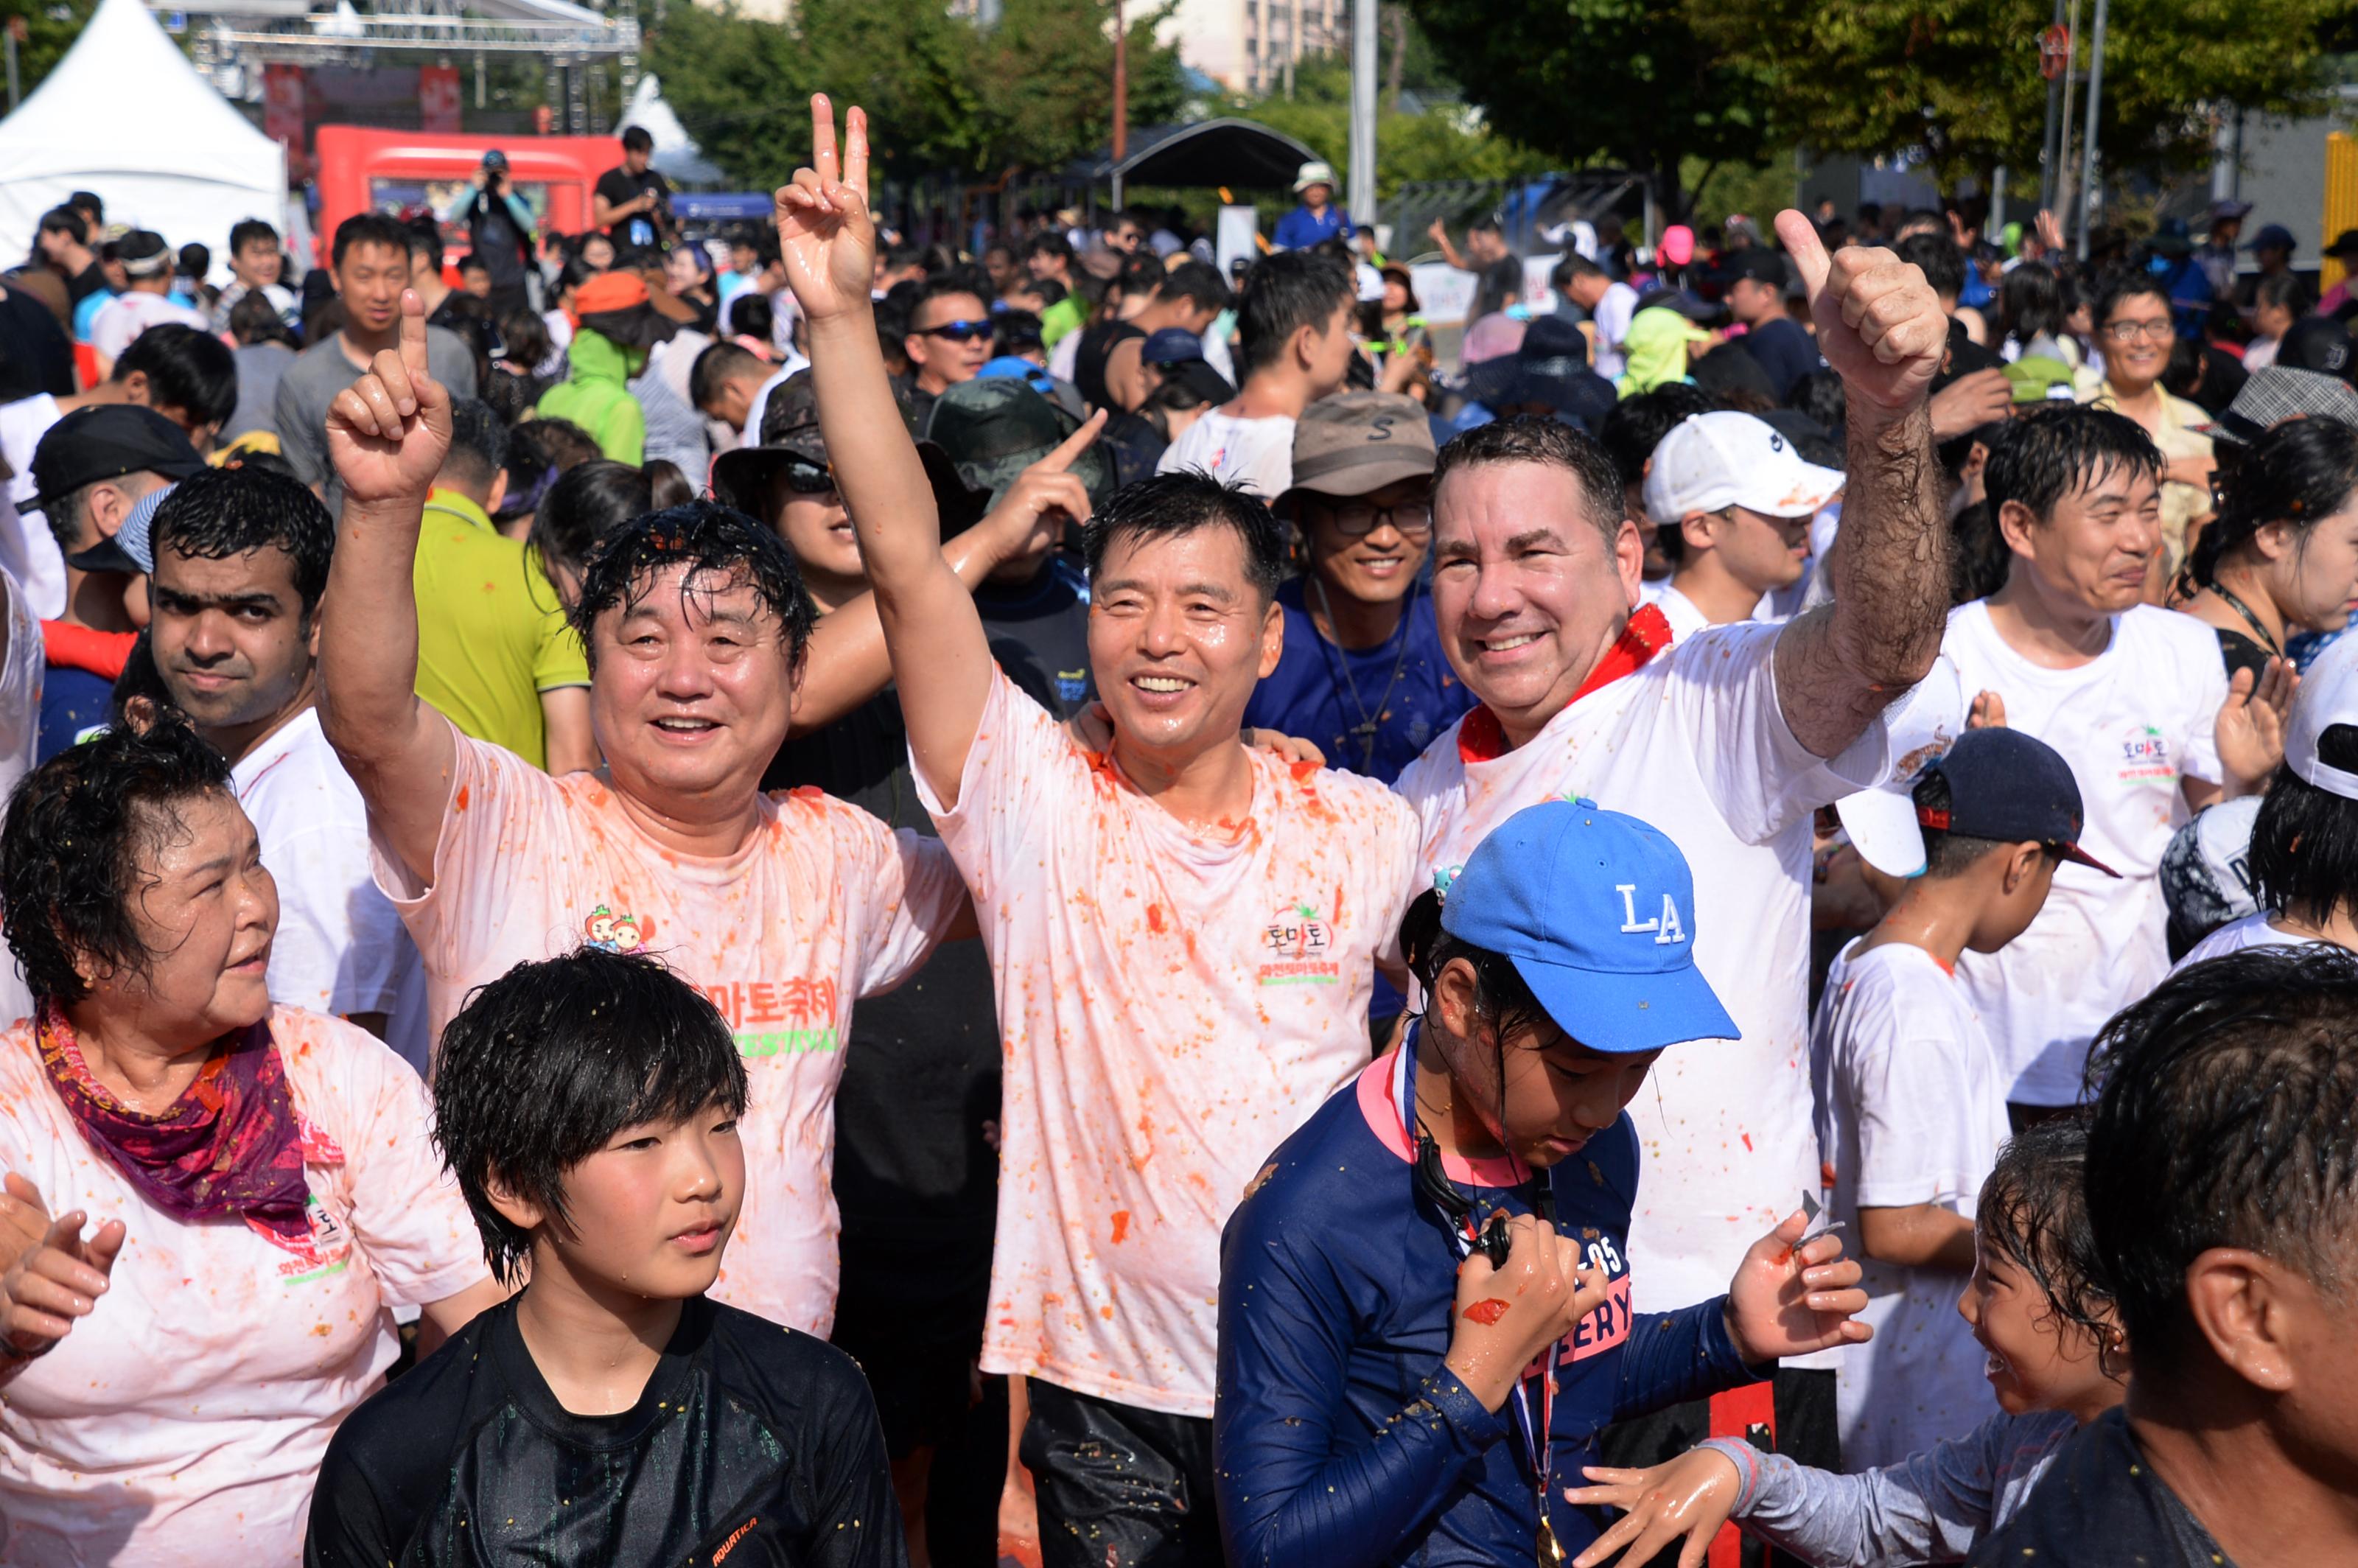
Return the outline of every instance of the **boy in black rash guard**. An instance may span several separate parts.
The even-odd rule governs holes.
[[[708,1299],[744,1193],[744,1157],[736,1134],[748,1084],[728,1025],[707,999],[653,959],[588,948],[516,968],[483,988],[446,1029],[438,1069],[436,1136],[481,1230],[494,1273],[524,1289],[352,1413],[330,1444],[315,1491],[306,1548],[308,1568],[529,1563],[540,1568],[661,1568],[722,1563],[901,1568],[906,1559],[877,1416],[852,1359],[823,1342]]]

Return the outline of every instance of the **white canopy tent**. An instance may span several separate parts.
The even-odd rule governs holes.
[[[719,185],[726,176],[707,159],[669,105],[661,98],[658,78],[652,74],[642,77],[621,117],[621,129],[635,125],[647,131],[654,143],[651,166],[676,182],[697,185]]]
[[[35,92],[0,124],[0,257],[12,262],[27,254],[41,214],[81,189],[100,196],[109,219],[157,232],[173,246],[200,241],[224,260],[230,225],[251,215],[285,230],[285,155],[201,78],[139,0],[102,0],[79,38]]]

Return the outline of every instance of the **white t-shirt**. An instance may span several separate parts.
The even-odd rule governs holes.
[[[53,1214],[78,1208],[128,1228],[108,1292],[54,1350],[22,1371],[0,1402],[0,1509],[7,1536],[0,1558],[14,1568],[82,1568],[104,1563],[151,1568],[280,1567],[299,1563],[313,1479],[336,1424],[378,1386],[398,1349],[392,1307],[423,1305],[458,1294],[488,1276],[480,1233],[432,1144],[426,1093],[416,1075],[371,1035],[337,1020],[277,1007],[270,1022],[297,1111],[318,1136],[306,1141],[305,1168],[315,1202],[313,1246],[293,1252],[244,1223],[182,1221],[152,1206],[81,1130],[49,1082],[28,1022],[0,1034],[0,1164],[32,1180]]]
[[[2147,993],[2169,968],[2158,865],[2175,829],[2190,818],[2182,779],[2222,780],[2213,727],[2228,685],[2215,631],[2188,616],[2141,605],[2115,619],[2111,646],[2087,665],[2062,671],[2035,665],[2006,645],[1978,600],[1952,611],[1944,642],[1968,702],[1985,689],[2003,697],[2009,726],[2047,742],[2071,764],[2086,813],[2080,848],[2122,875],[2119,881],[2071,862],[2060,866],[2044,909],[2028,928],[1997,954],[1965,953],[1957,971],[1992,1040],[2013,1101],[2043,1107],[2078,1101],[2088,1043],[2115,1011]]]
[[[212,330],[211,321],[200,312],[163,295],[135,290],[120,294],[96,313],[91,327],[91,342],[103,360],[110,362],[118,358],[139,335],[154,325],[177,322],[210,333]]]
[[[1847,1228],[1845,1250],[1860,1261],[1869,1306],[1857,1316],[1875,1330],[1869,1345],[1846,1348],[1834,1361],[1842,1466],[1851,1474],[1900,1463],[1942,1440],[1964,1435],[1991,1413],[1983,1352],[1954,1309],[1965,1275],[1940,1269],[1898,1267],[1866,1258],[1860,1249],[1859,1210],[1930,1204],[1969,1218],[2009,1130],[2003,1081],[1986,1036],[1962,988],[1929,952],[1903,943],[1887,943],[1865,951],[1854,941],[1831,967],[1812,1033],[1811,1054],[1820,1147],[1832,1180],[1827,1207]]]
[[[2275,928],[2273,915],[2265,910],[2216,928],[2194,946],[2169,971],[2172,976],[2195,964],[2255,947],[2272,946],[2299,946],[2320,944],[2320,939],[2295,935]]]
[[[1203,415],[1166,449],[1157,465],[1158,474],[1195,469],[1225,482],[1238,482],[1258,493],[1264,502],[1272,502],[1291,488],[1293,442],[1296,420],[1290,416],[1240,417],[1216,408]]]
[[[266,975],[273,1001],[342,1017],[360,1012],[389,1012],[389,1044],[421,1074],[429,1064],[428,1038],[423,1007],[399,1008],[406,987],[412,1000],[422,1000],[416,951],[395,907],[376,884],[372,869],[365,804],[320,729],[316,708],[307,708],[262,741],[233,768],[233,787],[256,830],[264,863],[276,884],[281,912]]]
[[[1635,313],[1639,295],[1625,282],[1616,281],[1610,284],[1591,317],[1595,329],[1594,358],[1596,373],[1609,380],[1617,378],[1626,370],[1626,358],[1621,349]]]
[[[32,460],[41,438],[60,416],[56,399],[46,393],[0,406],[0,454],[12,472],[7,481],[10,499],[16,508],[17,540],[11,541],[12,550],[25,563],[19,577],[34,616],[40,621],[61,618],[66,607],[66,571],[63,557],[41,511],[25,509],[38,489],[32,471]]]
[[[1660,609],[1671,629],[1673,642],[1682,641],[1708,628],[1711,623],[1703,611],[1670,580],[1666,579],[1658,585],[1647,585],[1650,591],[1642,597]]]
[[[1250,815],[1233,838],[1199,836],[1128,784],[1109,758],[1078,751],[1054,719],[997,673],[951,812],[920,781],[921,797],[968,880],[992,962],[1004,1058],[1001,1163],[984,1370],[1023,1374],[1123,1404],[1197,1418],[1214,1413],[1219,1237],[1228,1217],[1271,1152],[1368,1061],[1367,1022],[1376,955],[1390,951],[1410,894],[1417,827],[1405,806],[1377,782],[1250,753],[1256,785]]]
[[[1516,811],[1551,798],[1577,795],[1645,819],[1670,836],[1687,860],[1695,883],[1695,960],[1743,1033],[1739,1041],[1698,1041],[1671,1047],[1630,1108],[1646,1161],[1628,1242],[1639,1310],[1668,1311],[1723,1293],[1746,1249],[1821,1184],[1807,1065],[1812,823],[1813,809],[1874,784],[1887,770],[1885,729],[1877,721],[1835,761],[1815,758],[1790,731],[1776,701],[1773,652],[1779,628],[1746,623],[1708,629],[1575,700],[1526,745],[1504,752],[1496,719],[1479,707],[1435,741],[1394,785],[1418,811],[1424,835],[1418,882],[1464,863],[1476,843]]]
[[[832,1194],[833,1106],[857,999],[893,989],[928,957],[965,899],[956,868],[937,842],[888,828],[867,812],[808,788],[759,798],[761,823],[733,855],[706,859],[668,851],[645,838],[598,773],[554,778],[507,751],[452,729],[456,764],[429,888],[375,847],[376,877],[407,924],[427,969],[429,1023],[436,1038],[471,989],[514,967],[590,945],[655,955],[706,993],[728,1021],[749,1073],[751,1099],[740,1130],[746,1160],[746,1197],[713,1296],[730,1304],[825,1338],[832,1328],[838,1276],[838,1212]]]
[[[12,574],[0,569],[0,596],[5,599],[6,654],[0,661],[0,818],[5,818],[5,804],[16,785],[34,766],[38,735],[38,717],[46,666],[42,634],[20,584]],[[0,1023],[27,1015],[33,1003],[13,955],[0,955]],[[0,513],[9,510],[5,501],[0,501]]]

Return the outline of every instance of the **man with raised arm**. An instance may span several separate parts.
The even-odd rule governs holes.
[[[1375,958],[1392,940],[1410,890],[1416,827],[1406,806],[1375,782],[1273,760],[1238,743],[1242,710],[1281,651],[1282,535],[1261,501],[1197,474],[1169,474],[1131,487],[1089,520],[1089,661],[1114,733],[1105,754],[1087,753],[998,671],[973,602],[940,561],[933,492],[896,414],[871,314],[866,122],[851,109],[839,178],[831,108],[816,98],[816,159],[778,194],[784,261],[808,322],[818,406],[884,628],[920,788],[982,912],[1006,1053],[1001,1179],[984,1370],[1028,1375],[1032,1412],[1021,1448],[1036,1478],[1044,1553],[1052,1568],[1119,1562],[1218,1562],[1211,1451],[1218,1242],[1223,1224],[1270,1152],[1367,1062],[1365,1026]]]
[[[1812,1117],[1807,1006],[1812,812],[1886,771],[1883,708],[1925,676],[1938,652],[1946,613],[1946,530],[1926,407],[1927,385],[1941,362],[1947,323],[1920,272],[1880,250],[1850,247],[1830,257],[1801,214],[1784,213],[1778,228],[1810,291],[1821,350],[1844,380],[1848,400],[1848,488],[1840,541],[1830,560],[1834,604],[1790,622],[1714,627],[1675,642],[1658,608],[1638,608],[1643,539],[1626,517],[1620,476],[1601,448],[1565,425],[1522,418],[1469,430],[1442,450],[1434,476],[1433,605],[1444,651],[1478,704],[1397,781],[1423,822],[1422,875],[1447,874],[1498,825],[1524,806],[1568,793],[1659,824],[1684,854],[1695,879],[1697,963],[1741,1031],[1737,1046],[1671,1046],[1633,1107],[1649,1166],[1629,1240],[1639,1311],[1702,1299],[1730,1275],[1748,1242],[1822,1179]],[[1776,1409],[1750,1390],[1658,1413],[1607,1438],[1611,1464],[1650,1465],[1714,1433],[1740,1437],[1773,1420],[1779,1448],[1810,1463],[1832,1463],[1833,1372],[1786,1368],[1776,1375]],[[1632,895],[1627,930],[1661,918]]]
[[[748,1192],[719,1299],[823,1337],[835,1310],[838,1219],[829,1184],[833,1098],[855,999],[898,985],[963,918],[966,900],[955,869],[939,848],[815,791],[764,795],[758,781],[787,731],[813,617],[790,551],[772,530],[713,502],[695,502],[634,520],[589,564],[573,619],[590,654],[592,719],[605,769],[554,779],[503,749],[468,738],[414,693],[417,640],[412,562],[427,492],[451,438],[450,393],[428,374],[422,305],[406,294],[398,342],[330,406],[326,437],[347,498],[322,612],[320,719],[367,805],[379,881],[415,936],[428,977],[428,1012],[438,1033],[472,989],[517,965],[587,946],[654,952],[711,998],[730,1024],[753,1085],[744,1125]]]

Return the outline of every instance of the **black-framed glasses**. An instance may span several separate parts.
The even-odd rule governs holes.
[[[2166,341],[2175,336],[2175,327],[2172,319],[2110,321],[2104,324],[2102,330],[2105,335],[2118,341],[2126,342],[2136,341]]]
[[[834,492],[838,487],[830,464],[817,463],[800,457],[789,457],[782,468],[782,476],[790,490],[798,494],[814,495]]]
[[[991,336],[994,330],[994,324],[988,319],[960,319],[943,323],[936,326],[918,330],[920,335],[943,338],[955,342],[965,342]]]
[[[1325,508],[1339,534],[1351,537],[1366,536],[1381,524],[1387,523],[1405,537],[1429,534],[1433,517],[1429,502],[1420,500],[1380,508],[1360,501]]]

